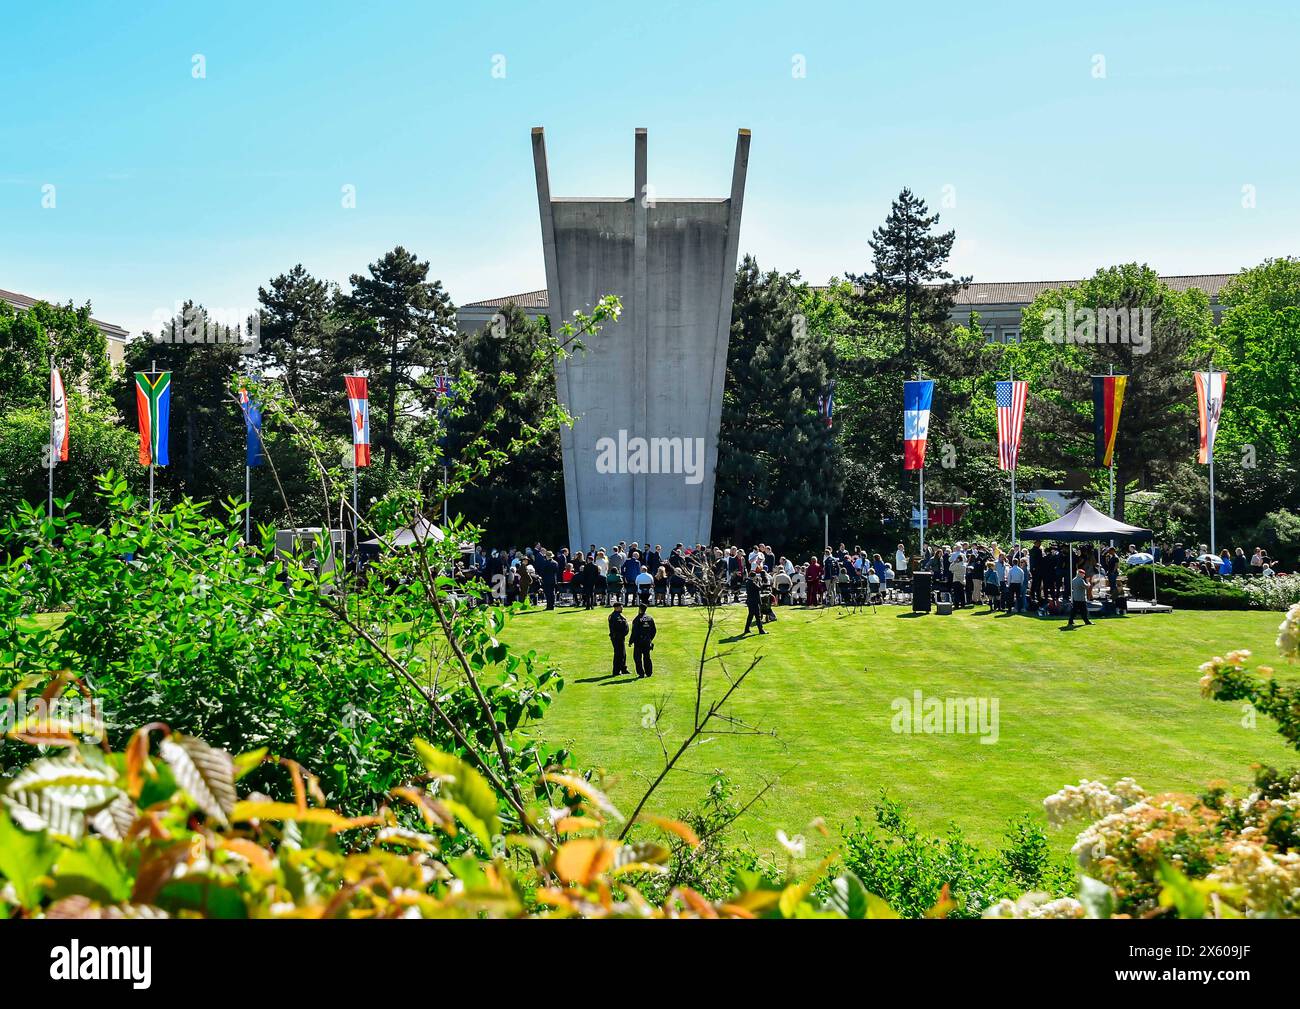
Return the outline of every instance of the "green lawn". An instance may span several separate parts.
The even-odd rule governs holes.
[[[737,823],[759,850],[770,852],[776,828],[811,836],[807,825],[819,815],[833,828],[869,811],[881,788],[906,802],[921,826],[938,832],[954,821],[976,842],[996,843],[1007,820],[1027,810],[1040,816],[1043,797],[1083,777],[1107,780],[1131,774],[1148,790],[1197,791],[1211,779],[1246,784],[1251,763],[1297,764],[1265,717],[1252,729],[1243,727],[1241,706],[1199,698],[1197,665],[1236,646],[1250,648],[1261,662],[1273,660],[1278,613],[1192,612],[1113,619],[1064,633],[1063,622],[987,615],[981,610],[915,618],[894,607],[851,616],[832,611],[783,610],[770,632],[724,643],[731,669],[740,670],[755,653],[764,657],[734,698],[734,714],[776,734],[776,738],[713,734],[685,757],[649,808],[675,814],[702,796],[707,772],[724,768],[746,796],[775,779],[767,799]],[[703,631],[702,609],[655,610],[659,630],[653,679],[611,678],[605,611],[532,611],[514,619],[507,636],[512,643],[546,652],[565,670],[566,686],[537,731],[572,746],[581,764],[603,768],[611,796],[627,811],[662,763],[659,742],[644,724],[646,707],[664,698],[670,741],[677,742],[689,725],[695,664]],[[999,739],[990,746],[973,734],[899,734],[891,730],[895,698],[911,698],[917,689],[926,697],[982,697],[999,701]],[[724,642],[743,628],[743,609],[730,608],[721,632]],[[1074,838],[1069,830],[1054,832],[1053,848],[1065,852]],[[710,697],[720,689],[716,670],[708,679]]]

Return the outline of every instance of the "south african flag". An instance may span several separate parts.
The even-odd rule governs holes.
[[[140,435],[139,458],[141,465],[168,466],[168,434],[170,403],[170,372],[135,373],[138,418]]]

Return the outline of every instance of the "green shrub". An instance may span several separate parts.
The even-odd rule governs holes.
[[[945,887],[956,906],[948,916],[974,919],[995,902],[1032,890],[1062,896],[1074,893],[1074,874],[1067,864],[1052,862],[1044,829],[1027,815],[1008,824],[1003,847],[994,853],[984,853],[969,843],[955,825],[944,838],[924,837],[918,831],[900,803],[883,793],[874,810],[876,827],[864,827],[860,817],[844,835],[844,865],[860,879],[867,890],[882,897],[902,918],[921,918],[942,902]]]
[[[1159,602],[1176,608],[1195,609],[1243,610],[1249,608],[1251,600],[1238,584],[1218,580],[1181,566],[1156,565],[1155,576]],[[1126,576],[1129,594],[1137,599],[1152,600],[1152,574],[1150,565],[1124,566],[1123,572]]]
[[[121,481],[110,474],[103,482],[111,521],[101,528],[58,517],[51,523],[26,504],[0,527],[0,552],[12,558],[0,566],[0,691],[20,687],[26,677],[74,669],[104,714],[109,744],[122,747],[132,726],[160,722],[234,753],[261,748],[316,769],[329,803],[349,815],[369,812],[394,786],[419,772],[408,740],[421,733],[459,756],[466,748],[431,714],[426,694],[434,695],[452,723],[501,771],[493,733],[503,734],[512,768],[533,777],[538,766],[566,765],[569,754],[516,734],[526,721],[540,716],[564,681],[531,652],[514,653],[496,638],[509,614],[496,608],[464,608],[451,617],[460,652],[481,678],[481,703],[435,645],[436,620],[423,595],[404,584],[390,590],[382,577],[348,598],[349,611],[362,616],[350,628],[337,611],[337,587],[305,571],[284,572],[271,558],[271,541],[252,549],[241,546],[242,514],[217,519],[189,500],[149,514],[138,508]],[[258,768],[248,784],[286,799],[284,779],[269,768]],[[53,604],[69,611],[58,626],[18,619]],[[0,741],[0,766],[11,767],[28,756],[11,740]],[[395,673],[393,660],[418,678],[414,683]],[[365,628],[380,649],[357,633]]]

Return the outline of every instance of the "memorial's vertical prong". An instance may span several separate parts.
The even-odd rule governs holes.
[[[563,314],[553,212],[544,131],[543,127],[534,127],[531,134],[544,256],[544,264],[548,293],[548,316],[552,334],[558,338]],[[577,489],[572,428],[562,424],[560,431],[568,529],[571,543],[579,543],[582,537],[582,518]],[[558,402],[567,410],[572,402],[569,387],[567,363],[558,358],[555,363],[556,394]]]
[[[634,337],[636,341],[634,357],[638,364],[633,377],[633,415],[638,429],[633,433],[644,438],[650,435],[648,428],[651,365],[649,354],[648,266],[647,261],[648,225],[647,187],[648,183],[648,137],[646,128],[636,128],[634,137],[634,192],[633,196],[634,250],[633,319],[635,323]],[[648,476],[642,473],[635,477],[633,493],[633,536],[642,544],[650,536],[647,510]]]
[[[739,237],[751,135],[748,129],[740,128],[737,135],[728,212],[727,237],[717,311],[717,329],[709,407],[709,441],[706,445],[703,498],[707,504],[701,515],[697,539],[699,543],[711,543],[712,506],[716,489],[716,473],[722,402],[725,379],[735,278],[739,248]]]

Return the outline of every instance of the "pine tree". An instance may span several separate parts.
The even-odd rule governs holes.
[[[455,330],[455,309],[440,281],[428,279],[429,263],[420,261],[400,245],[369,266],[368,275],[351,275],[352,291],[340,301],[350,323],[340,336],[337,355],[349,364],[369,372],[372,406],[383,417],[378,438],[384,449],[384,468],[392,463],[399,406],[404,394],[413,412],[435,409],[437,404],[427,385],[419,382],[420,371],[444,365],[451,351]]]
[[[886,520],[896,517],[900,533],[905,528],[916,479],[902,470],[902,383],[919,375],[936,381],[930,432],[932,451],[947,442],[962,444],[973,393],[972,380],[981,373],[980,344],[955,338],[949,318],[957,294],[971,279],[954,277],[945,267],[955,240],[955,231],[935,232],[940,216],[929,214],[926,203],[905,187],[894,201],[885,223],[874,231],[869,242],[873,257],[872,271],[848,277],[858,290],[848,311],[855,321],[841,340],[848,345],[841,368],[853,398],[845,404],[851,412],[851,428],[846,430],[845,449],[860,504],[844,517],[852,527],[867,533],[882,531]],[[963,492],[959,473],[927,465],[927,489],[936,497]]]
[[[462,403],[464,415],[449,418],[446,438],[448,458],[462,460],[499,453],[498,466],[485,476],[483,483],[473,485],[453,502],[453,509],[470,516],[483,525],[490,542],[504,546],[567,542],[563,470],[559,430],[552,430],[539,443],[511,449],[511,443],[528,426],[537,424],[549,411],[558,410],[553,370],[539,373],[535,358],[540,334],[548,324],[545,318],[531,322],[513,303],[501,310],[501,319],[478,332],[461,336],[452,363],[452,373],[471,372],[478,383],[473,399]],[[488,421],[499,410],[503,413],[494,431],[485,431]],[[470,444],[482,436],[487,443]]]
[[[745,545],[756,539],[793,548],[819,545],[822,516],[838,505],[841,486],[835,441],[818,409],[818,398],[826,393],[834,373],[834,346],[831,334],[812,327],[801,309],[808,290],[796,274],[762,273],[753,257],[746,256],[737,272],[719,446],[714,525],[715,531]]]
[[[281,378],[299,405],[323,421],[336,415],[345,417],[336,407],[344,368],[336,361],[334,344],[339,327],[336,309],[337,287],[333,283],[316,279],[298,263],[288,273],[279,275],[258,290],[261,312],[259,340],[261,349],[254,364],[264,372],[272,373]],[[339,427],[337,422],[328,424],[329,429]]]
[[[861,288],[863,304],[871,316],[897,328],[902,336],[901,367],[909,376],[919,364],[932,372],[945,372],[944,338],[949,328],[948,318],[956,295],[972,278],[956,278],[945,268],[955,240],[955,232],[933,233],[940,215],[929,215],[926,202],[905,187],[894,201],[884,225],[874,231],[869,243],[873,256],[872,272],[849,277]]]

